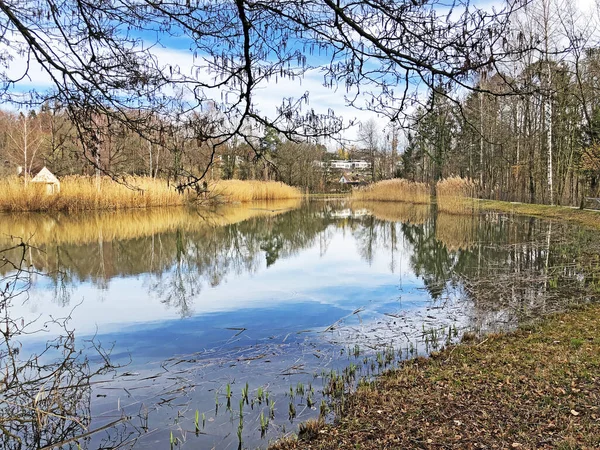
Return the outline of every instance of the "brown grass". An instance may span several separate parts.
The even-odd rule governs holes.
[[[61,178],[61,188],[60,193],[53,195],[47,195],[43,186],[30,183],[25,187],[22,180],[10,179],[0,181],[0,210],[7,211],[70,211],[136,208],[181,205],[187,203],[187,198],[177,193],[173,187],[169,187],[165,181],[146,177],[129,177],[123,180],[131,187],[118,183],[107,177],[100,177],[100,189],[98,189],[95,177],[69,176]]]
[[[430,204],[430,191],[428,186],[423,183],[413,182],[403,179],[392,179],[378,182],[365,187],[357,189],[352,192],[352,199],[368,201],[388,201],[403,202],[419,204]]]
[[[312,441],[290,441],[273,445],[272,449],[407,449],[412,448],[435,449],[475,449],[484,448],[513,449],[600,449],[600,306],[594,305],[552,317],[535,326],[530,326],[511,334],[487,336],[483,341],[459,345],[436,354],[429,359],[421,358],[406,363],[402,368],[388,373],[371,385],[359,388],[357,392],[347,397],[345,412],[335,425],[326,425]]]
[[[270,200],[293,199],[301,198],[303,195],[300,190],[280,182],[268,181],[269,182],[261,181],[223,180],[209,185],[209,189],[213,198],[226,203],[237,202],[248,202],[262,200]]]
[[[43,186],[30,183],[25,187],[22,180],[15,178],[0,180],[0,211],[60,211],[111,210],[185,205],[198,200],[197,196],[191,193],[179,194],[173,185],[169,186],[166,181],[147,177],[128,177],[123,179],[123,183],[118,183],[108,177],[101,177],[99,190],[95,177],[70,176],[61,178],[61,189],[59,194],[47,195]],[[246,181],[232,180],[215,183],[209,186],[211,193],[205,198],[199,198],[203,201],[215,200],[224,203],[297,198],[302,196],[299,190],[283,184],[274,182]]]
[[[476,194],[476,186],[471,180],[458,177],[453,177],[438,181],[436,187],[436,194],[438,210],[441,211],[454,214],[471,214],[478,211],[478,203],[475,198]]]

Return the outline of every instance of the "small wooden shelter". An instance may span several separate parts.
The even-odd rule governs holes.
[[[38,183],[46,186],[46,194],[55,194],[60,192],[60,182],[55,175],[50,172],[46,167],[43,167],[41,171],[31,180],[31,183]]]

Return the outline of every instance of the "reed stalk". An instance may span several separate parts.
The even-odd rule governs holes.
[[[352,192],[352,200],[379,201],[387,201],[402,202],[420,204],[426,204],[430,203],[430,189],[425,183],[414,182],[404,179],[392,179],[378,182],[365,187],[357,189]]]

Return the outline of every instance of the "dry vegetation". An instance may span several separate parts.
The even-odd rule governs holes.
[[[15,178],[0,180],[0,211],[63,211],[106,210],[174,206],[184,205],[199,200],[195,193],[179,194],[172,185],[168,185],[166,181],[147,177],[128,177],[123,179],[123,183],[118,183],[107,177],[100,178],[100,190],[95,177],[69,176],[61,179],[61,189],[59,194],[47,195],[43,186],[30,183],[25,187],[22,180]],[[245,181],[231,180],[209,184],[209,192],[206,197],[200,197],[201,202],[216,201],[225,203],[298,198],[302,196],[300,191],[284,184],[275,182]]]
[[[419,204],[426,204],[430,203],[430,189],[425,183],[412,182],[405,179],[392,179],[378,182],[362,188],[354,190],[352,194],[352,199],[370,201],[391,201],[412,203]]]
[[[294,199],[301,198],[303,195],[300,190],[280,182],[269,181],[241,180],[227,180],[209,184],[210,195],[215,199],[226,203],[237,202],[248,202],[262,200],[267,200]]]
[[[478,210],[478,203],[476,200],[476,185],[471,180],[458,177],[452,177],[439,181],[436,185],[436,194],[438,210],[444,212],[458,214],[471,214]]]
[[[345,413],[337,425],[323,425],[312,441],[287,441],[274,445],[271,449],[380,449],[384,448],[463,449],[489,448],[548,449],[598,449],[600,445],[600,308],[595,305],[554,316],[535,326],[530,326],[511,334],[489,336],[483,341],[464,344],[442,351],[429,359],[421,358],[407,362],[401,369],[389,372],[371,385],[362,387],[347,399]]]

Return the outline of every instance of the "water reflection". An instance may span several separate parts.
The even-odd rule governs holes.
[[[212,431],[190,444],[223,447],[235,443],[235,432],[227,416],[217,414],[227,383],[248,381],[251,386],[267,386],[283,409],[276,411],[269,437],[277,436],[288,419],[285,408],[289,383],[324,381],[321,371],[341,367],[347,362],[339,351],[359,347],[368,354],[391,348],[394,355],[410,356],[445,341],[454,342],[464,329],[488,330],[513,326],[522,319],[560,309],[570,302],[591,297],[599,284],[597,235],[593,232],[534,219],[496,214],[453,216],[432,211],[427,206],[381,203],[313,202],[306,204],[272,204],[207,211],[163,210],[71,216],[0,216],[0,227],[6,235],[26,236],[33,247],[26,252],[26,265],[50,275],[35,278],[26,303],[14,306],[18,318],[71,313],[70,324],[80,338],[93,335],[104,342],[114,342],[114,362],[132,360],[125,374],[95,388],[92,404],[96,425],[103,426],[121,414],[136,415],[147,426],[148,416],[158,438],[138,424],[135,448],[151,448],[170,439],[164,433],[175,430],[184,436],[183,417],[196,409],[210,417]],[[299,420],[316,414],[304,399],[297,415]],[[255,429],[245,434],[247,442],[263,444]],[[127,391],[127,407],[115,401]],[[36,335],[29,337],[26,348],[35,348]],[[123,424],[116,434],[133,432]],[[367,375],[374,372],[369,363],[364,362]],[[89,449],[100,443],[92,439]],[[0,267],[3,276],[11,270]]]

